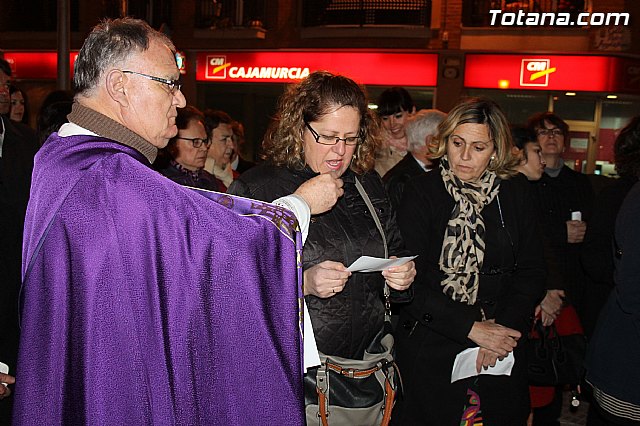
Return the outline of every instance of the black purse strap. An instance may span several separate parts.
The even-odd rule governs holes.
[[[371,201],[359,180],[356,176],[355,181],[356,188],[365,202],[372,216],[381,235],[384,247],[385,259],[388,258],[388,247],[385,233],[379,218]],[[390,289],[385,279],[384,291],[385,307],[384,317],[385,315],[385,321],[391,321]]]

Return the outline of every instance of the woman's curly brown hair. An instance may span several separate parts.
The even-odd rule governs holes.
[[[349,106],[354,108],[360,113],[360,135],[363,139],[358,146],[350,165],[351,170],[358,174],[362,174],[373,169],[375,152],[380,140],[378,123],[368,108],[365,92],[359,85],[349,78],[322,71],[316,71],[298,83],[289,87],[279,100],[277,112],[264,137],[262,158],[277,166],[282,166],[294,169],[303,169],[305,164],[303,145],[303,134],[305,130],[305,122],[313,122],[340,107]]]

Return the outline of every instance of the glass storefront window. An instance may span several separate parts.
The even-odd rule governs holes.
[[[510,123],[514,125],[525,125],[529,117],[536,113],[548,110],[548,98],[546,92],[535,92],[529,93],[513,92],[497,90],[473,89],[468,89],[466,93],[470,96],[481,96],[490,98],[497,103],[505,113]]]
[[[586,121],[590,122],[594,121],[595,115],[595,111],[596,99],[582,97],[580,96],[570,96],[563,94],[554,94],[554,113],[566,121],[572,120],[579,121]]]
[[[619,131],[623,128],[640,109],[640,100],[628,99],[630,100],[606,100],[602,102],[602,112],[600,128],[598,132],[598,143],[596,157],[596,174],[608,175],[609,176],[616,175],[614,164],[614,143]]]

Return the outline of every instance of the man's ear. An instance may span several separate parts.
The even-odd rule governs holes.
[[[124,107],[128,106],[129,100],[125,90],[125,82],[127,78],[124,73],[119,70],[114,69],[106,74],[105,81],[107,92],[112,99]]]

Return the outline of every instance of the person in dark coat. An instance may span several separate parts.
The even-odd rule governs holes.
[[[433,169],[435,164],[428,157],[428,148],[437,132],[438,125],[447,115],[439,110],[431,109],[423,109],[408,118],[405,127],[408,143],[408,153],[390,170],[385,174],[383,178],[389,199],[394,209],[398,208],[402,196],[402,192],[407,181],[412,178],[425,173]]]
[[[620,177],[601,190],[594,203],[594,209],[590,224],[586,232],[581,253],[581,263],[586,276],[583,313],[582,318],[585,333],[589,338],[592,334],[600,311],[605,303],[614,284],[613,275],[613,258],[611,254],[611,250],[616,217],[623,201],[632,187],[638,180],[636,168],[640,158],[640,115],[633,118],[620,132],[614,145],[614,151],[616,170]]]
[[[563,303],[572,303],[579,311],[582,298],[584,279],[579,261],[579,256],[588,222],[591,216],[594,195],[593,190],[586,176],[566,166],[562,157],[569,134],[569,127],[561,118],[549,111],[529,117],[527,127],[536,133],[546,165],[542,178],[533,185],[536,199],[537,214],[539,218],[542,232],[549,241],[550,254],[560,262],[561,276],[550,275],[547,284],[547,295],[543,301],[543,309],[550,313],[559,312]],[[573,220],[572,213],[580,212],[581,220]]]
[[[572,304],[581,315],[585,280],[580,261],[580,252],[591,215],[594,195],[592,186],[586,176],[566,166],[562,157],[569,138],[569,127],[565,121],[551,112],[541,112],[530,117],[526,126],[536,134],[546,166],[541,179],[536,182],[532,182],[534,202],[542,236],[545,244],[544,249],[549,268],[546,283],[546,294],[540,305],[543,315],[556,319],[565,304]],[[563,403],[562,392],[564,386],[557,386],[553,403],[543,408],[536,409],[534,415],[534,425],[558,425]]]
[[[38,149],[34,131],[26,125],[9,119],[10,103],[9,83],[12,69],[4,59],[0,59],[0,361],[8,365],[10,374],[15,376],[16,370],[19,336],[18,303],[21,279],[22,235],[32,173],[34,156]],[[10,423],[13,398],[7,398],[0,402],[0,424]]]
[[[614,264],[614,287],[600,313],[595,330],[589,344],[586,359],[586,380],[594,390],[587,425],[640,425],[640,394],[638,387],[640,380],[640,363],[637,358],[640,351],[640,227],[638,220],[640,213],[640,183],[636,183],[625,198],[617,217],[615,225],[613,252]],[[636,154],[634,159],[636,176],[640,175],[640,163]]]
[[[432,156],[440,159],[439,169],[411,180],[406,185],[398,215],[399,226],[408,249],[419,256],[416,260],[418,274],[414,289],[414,300],[401,310],[397,339],[397,362],[404,375],[404,398],[398,402],[392,421],[397,425],[469,425],[481,423],[492,425],[525,425],[530,410],[526,371],[526,337],[535,305],[541,296],[545,271],[542,250],[527,180],[514,172],[519,159],[512,155],[512,145],[507,120],[497,104],[485,99],[472,98],[457,104],[441,124]],[[454,360],[459,353],[470,348],[477,348],[475,367],[477,372],[485,371],[513,352],[515,362],[510,375],[479,375],[451,382]]]

